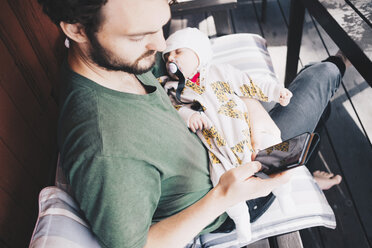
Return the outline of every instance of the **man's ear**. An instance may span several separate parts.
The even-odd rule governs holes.
[[[81,24],[78,23],[72,24],[64,22],[60,22],[60,26],[62,30],[68,38],[78,43],[84,43],[88,41],[85,31]]]

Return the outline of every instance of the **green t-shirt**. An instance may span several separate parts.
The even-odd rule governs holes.
[[[196,135],[192,134],[171,104],[163,89],[151,73],[142,74],[137,77],[144,85],[148,94],[140,95],[118,92],[104,87],[72,71],[65,65],[62,71],[61,98],[58,135],[61,158],[61,163],[73,190],[76,199],[103,247],[141,247],[145,244],[148,230],[151,224],[177,213],[202,198],[212,187],[209,177],[207,152]],[[214,231],[226,218],[226,214],[218,218],[202,232]]]

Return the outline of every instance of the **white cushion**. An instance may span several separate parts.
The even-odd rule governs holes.
[[[246,72],[253,78],[264,78],[269,76],[271,80],[269,80],[279,84],[279,81],[275,73],[273,65],[266,44],[266,40],[257,34],[240,33],[238,34],[233,34],[211,39],[212,48],[214,53],[213,62],[215,64],[230,64],[238,69]],[[268,111],[274,107],[275,102],[261,102],[264,108]]]
[[[64,191],[54,186],[43,189],[39,195],[39,212],[37,221],[33,233],[29,247],[34,248],[99,248],[100,246],[97,241],[89,226],[85,221],[82,213],[74,199]]]

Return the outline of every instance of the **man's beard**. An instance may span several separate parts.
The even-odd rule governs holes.
[[[152,50],[147,51],[138,58],[131,64],[128,63],[119,58],[114,54],[110,51],[109,51],[100,44],[94,34],[89,36],[90,39],[91,47],[89,56],[92,61],[99,66],[105,68],[106,70],[117,71],[122,71],[133,74],[141,74],[147,72],[154,66],[155,62],[155,57],[156,51]],[[150,59],[148,58],[153,56],[152,61],[149,65],[145,66],[140,65],[141,60],[146,59]]]

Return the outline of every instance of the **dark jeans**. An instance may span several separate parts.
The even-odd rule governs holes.
[[[320,62],[304,68],[297,76],[288,88],[293,94],[289,105],[283,107],[278,104],[269,112],[270,115],[281,131],[282,140],[288,139],[305,132],[313,132],[317,125],[322,114],[328,103],[340,85],[342,78],[339,70],[337,66],[330,62]]]

